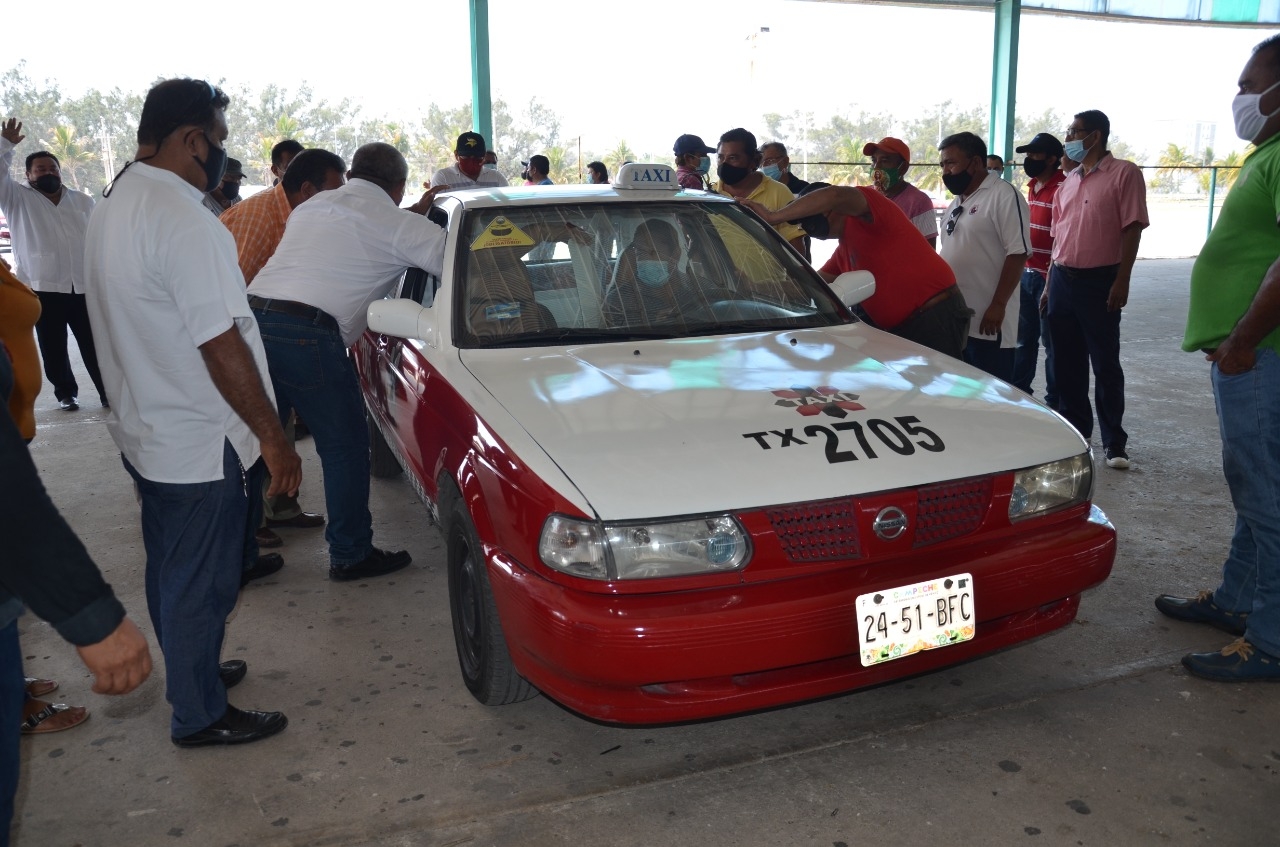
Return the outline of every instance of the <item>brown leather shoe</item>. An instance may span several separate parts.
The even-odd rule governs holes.
[[[291,528],[316,528],[325,525],[325,519],[323,515],[304,511],[293,517],[279,520],[267,519],[266,526],[274,528],[284,527]]]
[[[256,530],[255,537],[260,548],[273,548],[283,546],[283,540],[276,532],[264,527]]]

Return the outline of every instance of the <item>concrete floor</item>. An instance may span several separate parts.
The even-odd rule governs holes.
[[[1205,362],[1178,349],[1186,306],[1187,260],[1139,261],[1123,330],[1133,470],[1099,469],[1096,499],[1119,528],[1120,551],[1111,580],[1086,595],[1078,621],[1056,634],[978,661],[895,685],[759,714],[677,727],[628,729],[591,724],[543,698],[493,710],[474,703],[459,678],[450,628],[441,540],[406,482],[374,480],[372,506],[378,543],[412,550],[415,564],[392,578],[352,584],[328,583],[321,531],[286,531],[285,569],[246,590],[228,632],[226,656],[247,659],[250,675],[231,695],[238,706],[284,710],[291,721],[283,735],[246,747],[185,751],[170,745],[162,666],[140,690],[124,698],[97,698],[72,649],[37,619],[22,619],[27,673],[61,680],[58,699],[92,707],[92,720],[67,733],[26,738],[15,834],[19,845],[378,845],[806,845],[1045,845],[1276,844],[1274,809],[1280,796],[1280,687],[1220,685],[1187,677],[1177,661],[1184,652],[1218,648],[1230,638],[1209,628],[1166,621],[1151,606],[1154,594],[1214,585],[1233,522],[1218,462],[1219,447]],[[40,429],[33,451],[49,489],[145,632],[149,630],[142,591],[143,558],[134,496],[95,406],[63,414],[47,389],[38,406]],[[304,506],[323,511],[318,461],[304,441]]]

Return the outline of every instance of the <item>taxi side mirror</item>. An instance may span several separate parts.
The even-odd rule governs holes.
[[[420,340],[434,347],[434,325],[430,310],[411,300],[401,298],[376,300],[369,305],[367,313],[369,329],[376,333],[405,338]]]
[[[851,307],[867,299],[875,293],[876,287],[874,275],[870,271],[861,270],[842,273],[831,282],[831,289],[845,306]]]

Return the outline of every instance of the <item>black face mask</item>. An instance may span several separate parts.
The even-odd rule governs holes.
[[[1037,160],[1026,159],[1023,163],[1023,168],[1028,177],[1034,179],[1045,173],[1048,167],[1048,163],[1045,159]]]
[[[964,171],[956,174],[943,174],[942,179],[945,186],[952,194],[958,196],[963,195],[972,182],[973,175],[968,171]]]
[[[745,180],[750,173],[749,169],[722,163],[717,165],[717,175],[722,182],[727,185],[736,185]]]
[[[215,146],[206,133],[206,137],[209,147],[208,157],[203,161],[193,155],[193,159],[202,166],[206,179],[204,192],[210,192],[220,187],[227,165],[228,155],[225,149]]]
[[[230,200],[237,198],[239,194],[240,186],[239,182],[223,182],[221,185],[221,191],[224,197]]]
[[[49,174],[48,173],[40,176],[31,183],[38,190],[46,194],[54,194],[58,192],[62,186],[62,182],[60,178],[57,174]]]

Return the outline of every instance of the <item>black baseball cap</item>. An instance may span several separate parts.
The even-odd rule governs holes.
[[[1014,148],[1016,153],[1034,152],[1047,154],[1056,156],[1060,158],[1064,155],[1064,149],[1062,143],[1052,134],[1042,132],[1035,135],[1028,144]]]
[[[700,137],[692,134],[684,134],[677,138],[674,145],[673,152],[677,155],[699,154],[700,155],[709,154],[715,152],[715,148],[706,145]]]
[[[487,148],[485,140],[478,132],[464,132],[458,137],[454,153],[469,157],[481,158],[485,155]]]

